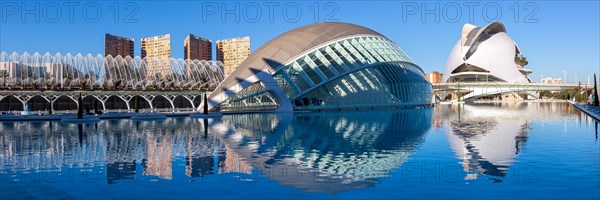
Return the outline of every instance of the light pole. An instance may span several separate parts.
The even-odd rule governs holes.
[[[590,85],[590,76],[588,74],[588,78],[587,85]]]
[[[563,74],[564,78],[563,83],[566,84],[567,83],[566,72],[567,71],[563,71]]]

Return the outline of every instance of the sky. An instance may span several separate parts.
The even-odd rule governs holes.
[[[482,27],[496,20],[505,24],[508,34],[514,39],[529,63],[526,67],[534,71],[529,77],[536,82],[543,77],[563,78],[566,73],[567,82],[579,81],[586,83],[589,76],[600,72],[600,1],[359,1],[161,1],[112,1],[108,0],[88,1],[4,1],[0,2],[0,51],[21,53],[28,52],[72,54],[103,54],[104,34],[109,33],[135,39],[135,56],[141,55],[140,38],[171,33],[172,58],[183,58],[183,41],[189,33],[215,41],[224,38],[251,36],[251,51],[280,34],[301,26],[321,22],[347,22],[367,27],[383,34],[398,45],[427,73],[435,70],[443,72],[448,54],[461,35],[462,26],[467,22]]]

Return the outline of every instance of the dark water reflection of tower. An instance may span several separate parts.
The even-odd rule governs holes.
[[[200,134],[191,134],[187,140],[186,174],[186,176],[194,178],[197,177],[203,177],[207,175],[211,175],[216,173],[219,160],[225,160],[225,154],[217,152],[215,156],[215,148],[218,149],[222,148],[218,141],[213,138],[209,138],[208,128],[210,125],[208,119],[205,118],[201,120],[201,124],[203,132],[197,132]]]
[[[143,129],[140,128],[142,122],[131,122],[125,123],[125,121],[111,121],[111,123],[107,123],[108,127],[115,129],[117,130],[106,135],[106,180],[107,184],[113,184],[117,183],[121,180],[131,180],[135,179],[138,167],[136,161],[135,151],[141,150],[141,145],[146,145],[143,139]],[[134,127],[133,129],[126,131],[119,128],[126,125]]]

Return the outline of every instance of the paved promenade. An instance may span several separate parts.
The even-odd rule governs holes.
[[[600,121],[600,106],[591,106],[584,104],[578,103],[573,101],[569,101],[572,105],[584,112],[594,118],[598,121]]]
[[[39,121],[56,120],[60,120],[64,118],[72,118],[78,115],[76,114],[59,114],[27,115],[5,114],[0,115],[0,122],[3,121]],[[197,112],[188,111],[190,112],[171,112],[139,113],[130,112],[124,113],[106,113],[98,115],[92,115],[97,116],[101,119],[113,119],[126,118],[130,118],[134,115],[146,114],[161,115],[168,117],[188,116],[191,114]]]

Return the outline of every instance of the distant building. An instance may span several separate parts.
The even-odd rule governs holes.
[[[187,59],[194,60],[194,59],[201,60],[212,60],[212,42],[211,40],[199,37],[192,34],[190,34],[185,38],[184,43],[184,59],[187,60]]]
[[[164,77],[168,75],[172,75],[172,70],[169,63],[169,59],[171,58],[171,38],[170,34],[165,34],[167,35],[163,35],[146,38],[141,39],[142,46],[141,47],[141,55],[143,59],[147,57],[151,59],[156,59],[156,62],[149,62],[147,66],[147,74],[154,76],[161,75],[159,76]]]
[[[229,76],[250,54],[250,37],[246,36],[247,37],[234,38],[219,40],[216,41],[216,50],[217,60],[222,62],[225,67],[225,77]]]
[[[432,84],[437,83],[441,83],[443,79],[443,74],[442,74],[437,71],[433,71],[432,73],[428,74],[425,75],[427,81]]]
[[[146,57],[159,58],[171,58],[171,38],[170,34],[166,34],[164,35],[157,36],[146,38],[142,38],[141,42],[142,42],[141,52],[142,58]]]
[[[129,57],[134,57],[134,39],[132,38],[127,38],[110,34],[106,33],[105,36],[104,55],[105,57],[109,55],[113,57],[115,57],[119,55],[122,57],[131,56]]]
[[[561,78],[557,78],[547,77],[541,80],[541,83],[548,84],[563,84],[564,82]]]

